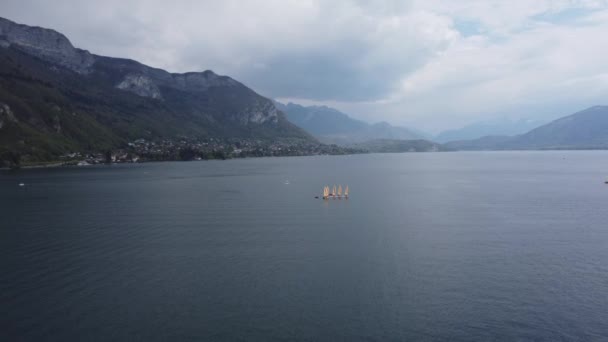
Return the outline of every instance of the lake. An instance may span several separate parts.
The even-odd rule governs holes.
[[[608,151],[554,151],[550,152],[483,152],[382,154],[155,163],[0,172],[0,341],[290,341],[596,341],[608,339],[608,189]],[[350,185],[349,200],[317,200],[324,185]]]

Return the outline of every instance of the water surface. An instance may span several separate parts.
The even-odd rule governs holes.
[[[164,341],[168,340],[259,341],[398,341],[409,340],[432,341],[590,341],[608,339],[608,186],[602,184],[608,174],[608,152],[505,152],[385,154],[122,165],[63,169],[25,170],[0,174],[0,341]],[[350,185],[351,199],[323,201],[315,198],[326,184]]]

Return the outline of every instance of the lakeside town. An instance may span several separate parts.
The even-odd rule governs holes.
[[[270,142],[259,140],[244,140],[240,139],[224,140],[211,138],[204,140],[196,140],[184,138],[176,140],[167,139],[156,141],[151,141],[144,139],[138,139],[130,142],[123,148],[101,152],[87,153],[78,152],[68,153],[61,156],[59,161],[52,165],[73,165],[82,166],[98,164],[119,163],[133,163],[155,161],[184,161],[217,159],[221,160],[238,158],[286,156],[334,155],[360,153],[366,151],[330,145],[293,142]]]

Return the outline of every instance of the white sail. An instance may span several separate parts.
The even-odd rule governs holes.
[[[339,184],[337,194],[340,198],[342,194],[342,186],[340,185]]]
[[[336,187],[334,184],[332,191],[332,195],[334,195],[335,197],[336,193]]]
[[[349,193],[349,189],[348,185],[347,185],[344,192],[344,196],[348,197]]]

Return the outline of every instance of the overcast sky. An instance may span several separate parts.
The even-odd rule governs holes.
[[[316,0],[166,1],[143,0],[65,1],[1,0],[0,16],[22,23],[52,28],[66,34],[75,45],[97,54],[130,58],[174,72],[210,70],[236,78],[265,96],[307,104],[328,104],[366,121],[383,121],[413,126],[432,132],[496,118],[554,118],[597,104],[608,104],[608,1],[479,0],[447,1]]]

